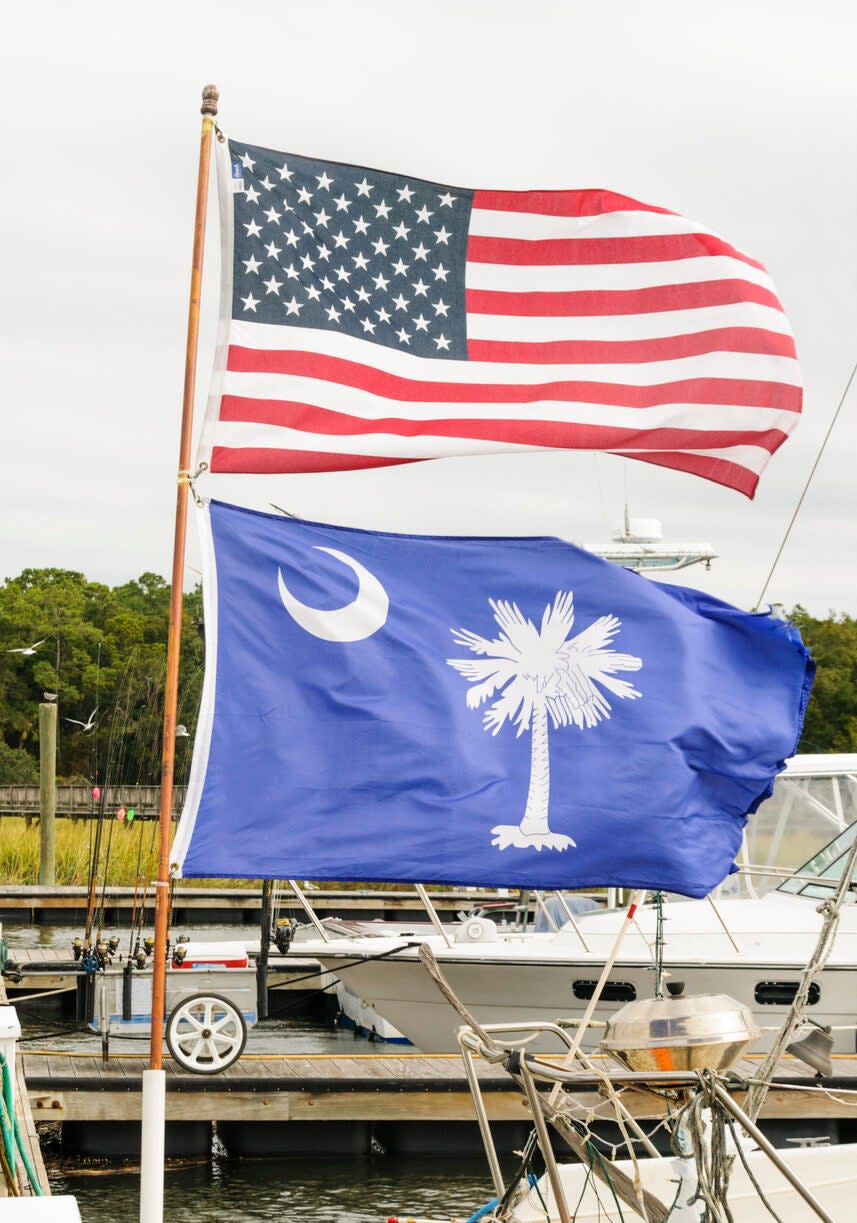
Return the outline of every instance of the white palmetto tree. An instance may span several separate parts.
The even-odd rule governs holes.
[[[499,825],[492,829],[494,846],[506,847],[565,849],[576,844],[570,837],[550,832],[548,821],[550,791],[549,720],[554,729],[571,726],[587,729],[610,717],[611,705],[601,688],[624,700],[642,696],[629,682],[615,678],[616,672],[638,671],[643,664],[640,658],[614,651],[610,645],[622,622],[613,615],[604,615],[569,640],[574,621],[573,592],[559,592],[543,613],[540,630],[512,602],[488,600],[501,633],[493,641],[464,629],[451,629],[455,641],[483,658],[447,659],[448,663],[473,685],[467,692],[467,708],[476,709],[495,694],[500,694],[484,713],[484,729],[496,735],[507,722],[516,724],[518,737],[528,730],[531,735],[531,768],[525,813],[519,825]]]

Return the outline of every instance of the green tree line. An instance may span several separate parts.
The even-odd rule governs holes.
[[[50,698],[58,703],[58,774],[62,779],[104,783],[151,784],[159,781],[161,733],[170,588],[162,577],[147,572],[137,580],[113,587],[90,581],[80,572],[52,568],[27,570],[0,585],[0,784],[38,782],[38,703]],[[201,595],[198,590],[185,596],[179,688],[179,718],[190,734],[177,743],[177,781],[186,772],[201,690],[204,656]],[[73,723],[87,723],[96,708],[92,731]],[[19,652],[40,642],[33,653]]]
[[[131,784],[156,784],[160,770],[160,741],[170,589],[166,580],[152,573],[115,587],[89,581],[80,572],[52,568],[27,570],[0,585],[0,784],[38,782],[38,704],[54,693],[59,707],[58,775],[66,779]],[[798,605],[790,614],[817,662],[817,675],[799,750],[806,752],[857,752],[857,619],[840,613],[817,619]],[[179,692],[179,720],[190,734],[177,743],[177,781],[186,775],[202,683],[204,656],[201,595],[199,589],[185,597]],[[97,706],[94,729],[87,731],[68,719],[86,723]],[[40,642],[33,654],[16,652]]]

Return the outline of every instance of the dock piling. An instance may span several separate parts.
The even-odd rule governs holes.
[[[54,886],[56,882],[56,843],[55,839],[56,785],[57,704],[44,702],[39,704],[40,768],[40,847],[39,880],[40,885]]]

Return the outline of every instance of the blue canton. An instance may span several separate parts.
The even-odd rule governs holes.
[[[424,357],[466,359],[465,265],[472,192],[369,169],[307,159],[230,141],[234,212],[233,318],[272,324],[285,324],[342,333]]]

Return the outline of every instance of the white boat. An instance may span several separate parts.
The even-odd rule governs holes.
[[[363,999],[352,991],[341,981],[337,980],[335,990],[339,1011],[337,1019],[340,1026],[351,1029],[356,1035],[366,1037],[373,1041],[402,1045],[410,1045],[411,1041],[390,1023]]]
[[[728,1200],[734,1223],[758,1223],[776,1217],[783,1223],[807,1223],[818,1218],[762,1151],[750,1150],[745,1155],[749,1169],[775,1214],[768,1213],[742,1162],[736,1159],[730,1180]],[[853,1218],[854,1176],[857,1147],[852,1143],[837,1146],[803,1147],[778,1151],[782,1160],[810,1191],[834,1220],[843,1221]],[[566,1202],[577,1204],[574,1216],[575,1223],[603,1223],[613,1203],[608,1189],[594,1180],[586,1166],[578,1163],[560,1165],[559,1173]],[[509,1223],[560,1223],[560,1216],[548,1178],[544,1177],[532,1185],[508,1216]],[[638,1160],[638,1166],[642,1187],[668,1204],[675,1200],[683,1161],[667,1158]],[[630,1158],[616,1161],[615,1167],[633,1178],[636,1169]],[[624,1219],[642,1220],[644,1216],[623,1202],[622,1211]],[[700,1218],[696,1215],[676,1212],[676,1219]]]
[[[757,839],[775,850],[806,840],[812,835],[806,820],[795,829],[795,812],[824,810],[827,827],[844,827],[837,837],[767,895],[724,896],[715,902],[669,899],[664,905],[665,968],[692,993],[724,991],[751,1008],[761,1028],[777,1029],[786,1013],[822,925],[817,902],[829,894],[857,828],[852,821],[857,793],[857,757],[834,758],[836,772],[824,771],[817,758],[793,763],[768,811],[760,810]],[[479,917],[454,928],[451,947],[439,934],[425,936],[456,993],[480,1022],[551,1022],[558,1015],[574,1019],[583,1013],[624,918],[623,909],[581,916],[554,934],[500,932],[489,919]],[[414,946],[394,938],[302,943],[302,952],[313,955],[424,1052],[454,1051],[457,1017],[427,979]],[[843,910],[835,948],[811,992],[808,1013],[817,1024],[832,1026],[836,1052],[855,1052],[857,960],[857,907],[849,903]],[[655,907],[640,907],[602,997],[596,1016],[603,1019],[625,1002],[654,993]],[[828,787],[829,806],[808,784],[814,778]]]

